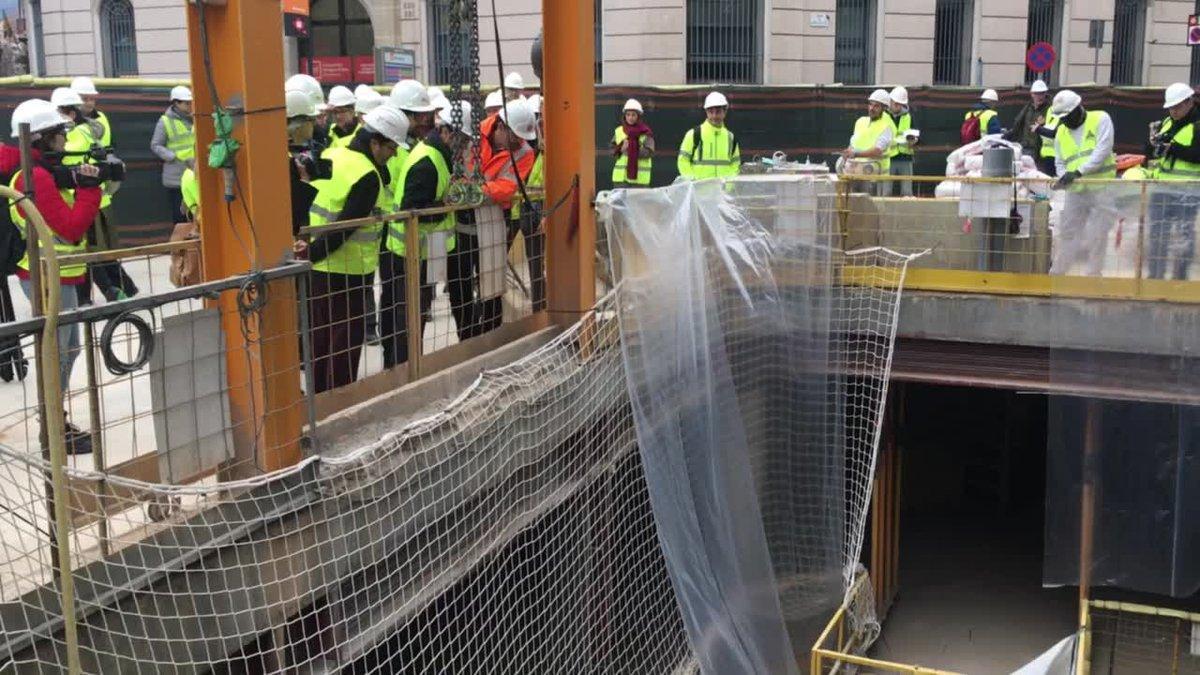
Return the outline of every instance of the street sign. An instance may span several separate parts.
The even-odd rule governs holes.
[[[1088,47],[1095,49],[1103,48],[1105,36],[1105,20],[1091,20],[1089,24],[1089,30]]]
[[[1200,18],[1196,15],[1189,15],[1188,20],[1187,40],[1186,44],[1190,46],[1195,46],[1200,45]]]
[[[1051,43],[1043,41],[1032,44],[1027,52],[1026,60],[1026,64],[1029,70],[1036,73],[1041,73],[1048,70],[1054,65],[1056,58],[1056,51]]]

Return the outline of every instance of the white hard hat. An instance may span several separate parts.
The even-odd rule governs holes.
[[[528,105],[527,101],[521,100],[514,100],[505,104],[499,114],[502,121],[520,137],[528,141],[536,139],[537,135],[537,123],[533,112]]]
[[[513,71],[506,76],[504,80],[505,89],[517,91],[523,90],[525,86],[524,83],[523,78],[519,72]]]
[[[297,90],[287,90],[285,94],[286,117],[290,119],[296,117],[316,117],[319,112],[318,108],[309,95],[305,92]]]
[[[980,95],[980,100],[985,101],[994,102],[998,102],[998,96],[997,92],[993,89],[987,89]]]
[[[534,94],[528,97],[527,102],[530,107],[536,115],[540,115],[542,113],[543,97],[539,94]]]
[[[58,87],[53,90],[51,95],[50,102],[56,107],[68,107],[81,106],[83,103],[82,99],[78,93],[67,87]]]
[[[22,123],[29,123],[30,131],[36,138],[42,132],[59,127],[64,127],[69,124],[68,120],[59,113],[55,105],[48,101],[41,99],[29,99],[18,105],[12,112],[11,121],[12,137],[19,137],[19,128]]]
[[[336,108],[351,107],[356,104],[356,99],[354,93],[347,87],[339,85],[331,89],[327,100],[329,108]]]
[[[496,90],[487,95],[484,105],[485,109],[500,108],[504,103],[502,94],[500,90]]]
[[[726,98],[722,93],[714,91],[708,94],[705,99],[703,106],[706,110],[710,108],[719,107],[728,107],[729,104]]]
[[[361,84],[354,90],[355,100],[355,112],[364,114],[369,112],[385,102],[385,98],[377,91],[368,85]]]
[[[400,110],[416,113],[431,112],[436,110],[436,106],[432,104],[428,90],[422,83],[413,79],[405,79],[397,82],[392,88],[390,95],[390,104]]]
[[[625,102],[622,112],[633,110],[641,114],[645,114],[642,106],[638,100],[631,98]]]
[[[399,110],[390,106],[384,105],[378,107],[365,115],[363,119],[363,125],[368,129],[386,137],[399,145],[404,145],[407,141],[409,122],[407,116]]]
[[[94,96],[99,94],[91,78],[84,76],[77,76],[71,81],[70,88],[77,93],[81,95],[89,95]]]
[[[868,96],[868,101],[879,103],[885,106],[889,105],[891,101],[890,97],[887,91],[883,89],[876,89]]]
[[[1167,87],[1165,91],[1164,102],[1163,108],[1170,108],[1194,96],[1195,92],[1191,86],[1185,83],[1180,82],[1176,82]]]
[[[1053,99],[1051,106],[1051,113],[1057,117],[1062,117],[1074,111],[1081,103],[1081,99],[1079,95],[1070,89],[1065,89],[1058,92]]]
[[[896,86],[888,95],[891,101],[893,101],[901,105],[907,106],[909,103],[908,93],[906,88],[902,86]]]
[[[1048,92],[1048,87],[1046,83],[1040,79],[1036,79],[1032,84],[1030,88],[1030,93],[1043,93]]]
[[[471,128],[472,122],[472,107],[468,101],[448,101],[446,107],[439,109],[437,116],[438,120],[442,125],[450,127],[460,132],[467,133],[466,130]],[[455,125],[454,116],[454,108],[461,110],[461,117],[458,123]]]
[[[188,87],[180,85],[173,87],[170,91],[170,101],[182,101],[189,102],[193,100],[192,92]]]
[[[438,111],[446,108],[450,105],[450,102],[443,91],[439,88],[430,86],[427,91],[429,96],[430,102]]]
[[[285,91],[299,91],[308,95],[318,109],[324,106],[325,102],[325,96],[320,84],[315,78],[307,74],[300,73],[290,76],[285,82]]]

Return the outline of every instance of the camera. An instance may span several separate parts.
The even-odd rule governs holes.
[[[120,182],[126,179],[126,168],[124,162],[114,157],[109,157],[106,161],[89,164],[97,168],[100,173],[96,176],[90,176],[80,173],[77,167],[71,167],[75,185],[79,187],[98,187],[107,182]]]
[[[332,177],[332,161],[320,158],[318,153],[306,148],[307,149],[293,154],[294,161],[303,168],[309,180],[328,179]]]

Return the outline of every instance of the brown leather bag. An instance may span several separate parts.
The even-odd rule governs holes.
[[[170,279],[171,283],[178,287],[183,287],[198,284],[202,279],[200,253],[198,247],[194,246],[175,250],[171,254]],[[199,239],[198,227],[194,221],[175,224],[169,240],[175,242]]]

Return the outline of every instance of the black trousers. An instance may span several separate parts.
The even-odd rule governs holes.
[[[383,349],[384,366],[389,369],[406,362],[409,358],[408,339],[406,284],[405,258],[386,250],[380,253],[380,275],[382,286],[379,311],[380,342]],[[429,319],[435,290],[433,285],[422,283],[419,292],[421,336]],[[422,281],[426,278],[426,263],[423,259],[420,264],[420,274]]]
[[[182,211],[183,204],[181,187],[164,187],[167,193],[171,217],[171,222],[175,224],[188,221]]]
[[[312,336],[311,340],[315,391],[318,393],[349,384],[356,379],[365,335],[366,295],[371,292],[372,275],[350,275],[313,271],[310,275],[309,317]]]
[[[478,235],[456,233],[456,247],[449,255],[447,267],[449,301],[457,326],[458,337],[460,341],[486,333],[501,325],[503,318],[503,306],[501,297],[484,299],[476,297],[476,291],[479,286],[480,258],[480,248]]]
[[[535,212],[510,223],[508,242],[510,248],[518,230],[523,235],[530,280],[530,293],[533,311],[538,311],[545,308],[545,299],[546,287],[544,269],[544,259],[545,233],[540,230],[540,215]]]
[[[93,284],[109,302],[136,296],[140,290],[119,261],[108,261],[89,263],[85,273],[86,282],[74,286],[79,305],[92,305],[91,289]],[[108,219],[106,209],[98,214],[96,223],[88,230],[87,237],[89,248],[94,249],[98,246],[100,250],[106,250],[113,247],[113,235],[110,230],[112,224]]]

